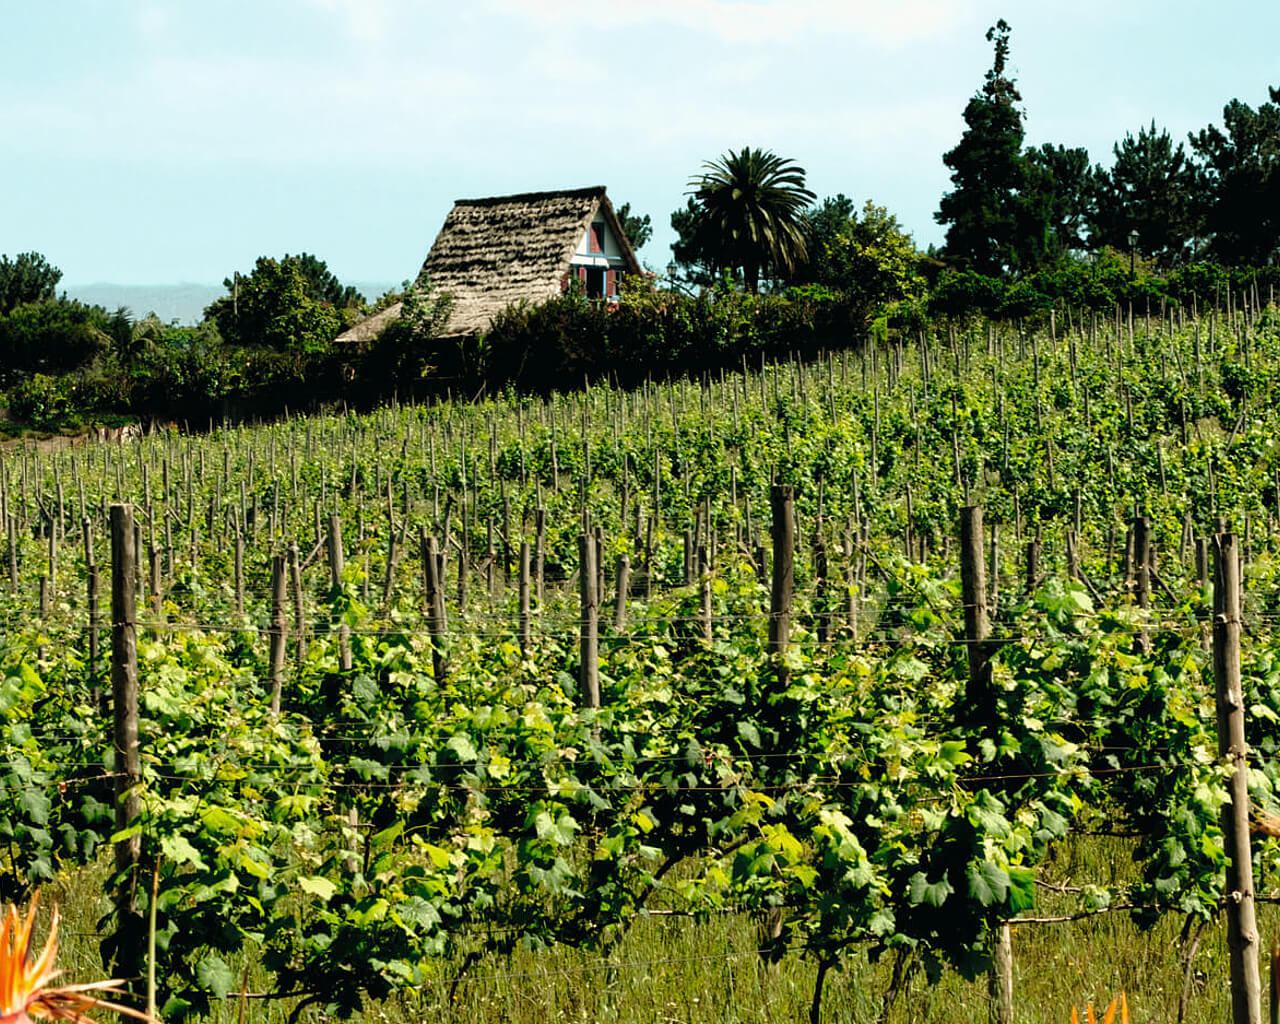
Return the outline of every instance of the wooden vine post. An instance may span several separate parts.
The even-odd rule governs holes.
[[[86,573],[88,627],[88,649],[89,673],[93,706],[105,714],[106,704],[100,678],[100,642],[99,571],[94,554],[94,550],[90,520],[86,516],[83,520],[83,526]]]
[[[533,566],[536,600],[539,611],[543,608],[545,593],[545,562],[546,540],[545,509],[540,507],[535,510],[535,538],[533,552]]]
[[[245,597],[244,556],[245,548],[243,534],[237,525],[234,541],[233,560],[233,566],[235,597],[235,613],[238,619],[243,618],[245,613]]]
[[[137,649],[136,589],[137,546],[132,507],[115,503],[110,509],[112,556],[112,700],[114,755],[114,790],[116,801],[116,832],[123,832],[136,822],[141,809],[137,787],[141,774],[138,732],[139,696]],[[117,934],[122,940],[117,953],[119,975],[131,976],[137,973],[142,960],[139,945],[129,939],[142,936],[141,919],[137,905],[138,866],[141,858],[141,835],[135,834],[114,843],[115,870],[122,879],[117,896]]]
[[[979,719],[990,728],[995,728],[996,707],[992,685],[988,643],[990,628],[983,545],[983,510],[981,506],[966,506],[961,509],[961,534],[960,541],[962,596],[965,618],[965,635],[968,655],[969,675],[967,701]]]
[[[282,554],[275,554],[272,559],[271,589],[272,595],[272,608],[270,628],[269,675],[271,689],[270,708],[272,715],[279,715],[281,707],[287,639],[287,614],[286,610],[287,592],[286,557]]]
[[[981,506],[966,506],[961,509],[960,537],[962,596],[965,618],[965,636],[969,666],[968,701],[981,728],[995,732],[998,726],[997,709],[990,662],[990,625],[983,545],[983,511]],[[1004,921],[994,935],[991,967],[989,978],[994,1020],[999,1024],[1010,1024],[1013,1020],[1013,957],[1010,925]]]
[[[521,653],[528,657],[531,645],[531,591],[532,587],[531,570],[531,547],[528,541],[523,541],[520,546],[519,557],[519,630]]]
[[[335,513],[330,516],[328,536],[328,551],[333,598],[337,598],[342,591],[345,561],[340,517]],[[350,629],[345,621],[340,621],[338,628],[339,654],[340,671],[349,672],[353,670],[353,660],[350,642]]]
[[[580,640],[581,701],[583,706],[589,708],[600,708],[598,648],[599,616],[599,604],[597,588],[597,548],[594,536],[589,532],[584,532],[579,539],[579,582],[581,603]]]
[[[437,538],[428,534],[423,526],[421,542],[421,552],[425,582],[425,603],[432,643],[433,676],[438,683],[444,679],[446,664],[443,642],[443,635],[446,630],[442,563]]]
[[[305,610],[304,595],[302,585],[302,563],[300,550],[296,543],[290,543],[288,557],[294,601],[296,660],[297,667],[301,669],[305,662],[307,649]]]
[[[630,587],[630,558],[625,554],[620,554],[616,559],[615,580],[616,595],[613,627],[615,632],[621,633],[626,626],[627,616],[627,599]]]
[[[779,693],[787,688],[789,676],[786,657],[789,640],[794,588],[795,525],[794,489],[791,485],[774,484],[771,490],[772,578],[768,649],[775,668],[776,683]]]
[[[709,553],[705,544],[700,544],[697,549],[696,558],[696,572],[698,580],[699,598],[699,619],[704,643],[709,646],[713,639],[713,611],[711,573]]]
[[[1260,982],[1258,961],[1259,939],[1256,921],[1254,884],[1250,842],[1247,750],[1241,671],[1240,638],[1242,626],[1240,556],[1238,538],[1232,532],[1215,536],[1214,634],[1213,639],[1214,675],[1217,698],[1217,721],[1220,757],[1230,760],[1233,770],[1229,785],[1230,801],[1221,808],[1221,822],[1228,858],[1225,897],[1230,968],[1233,1024],[1259,1024],[1261,1017]]]
[[[1149,609],[1151,601],[1151,576],[1152,530],[1151,520],[1146,515],[1139,515],[1134,520],[1132,529],[1133,543],[1133,573],[1136,602],[1141,609]],[[1151,650],[1151,642],[1150,633],[1144,628],[1138,632],[1137,641],[1138,650],[1143,654],[1149,654]]]

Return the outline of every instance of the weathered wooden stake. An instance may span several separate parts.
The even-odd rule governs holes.
[[[273,715],[279,715],[281,707],[287,639],[287,622],[286,611],[287,591],[286,558],[282,553],[272,556],[271,590],[272,594],[272,610],[269,634],[270,638],[269,655],[269,677],[271,689],[270,710]]]
[[[990,626],[983,546],[983,511],[981,506],[966,506],[961,509],[960,540],[962,596],[965,616],[965,635],[968,653],[969,675],[967,702],[972,709],[980,728],[996,732],[999,726],[995,692],[992,683],[989,642]],[[1010,928],[1006,921],[996,932],[993,939],[992,965],[989,981],[996,1024],[1011,1024],[1013,1017],[1013,960]]]
[[[93,706],[104,712],[106,704],[99,676],[100,642],[100,614],[98,593],[99,587],[99,571],[97,565],[90,562],[86,567],[86,574],[88,617],[88,664],[91,689],[91,698]]]
[[[234,543],[234,571],[235,609],[237,618],[243,618],[244,614],[244,541],[242,532],[237,528]]]
[[[1137,516],[1133,524],[1133,572],[1135,599],[1139,607],[1146,608],[1150,606],[1150,556],[1152,540],[1151,535],[1151,520],[1145,516]]]
[[[580,627],[580,668],[581,704],[588,708],[600,708],[598,653],[598,604],[595,538],[589,533],[583,533],[579,539],[579,583],[581,604]]]
[[[382,609],[384,616],[389,611],[394,591],[395,573],[396,564],[399,556],[396,533],[394,524],[388,524],[388,546],[382,600]]]
[[[424,526],[422,534],[422,556],[426,588],[426,603],[429,629],[432,641],[433,676],[438,683],[444,679],[446,663],[443,647],[443,635],[445,631],[444,610],[444,584],[441,559],[436,537],[427,535]]]
[[[792,485],[776,484],[771,488],[772,577],[768,649],[775,668],[775,681],[779,691],[786,690],[789,678],[786,657],[789,639],[794,587],[795,527],[794,491]],[[753,696],[748,693],[748,704]]]
[[[528,541],[523,541],[520,546],[519,559],[519,620],[520,644],[522,653],[527,655],[531,645],[531,573],[530,569],[531,555],[531,547]]]
[[[614,632],[620,632],[625,629],[627,616],[627,601],[630,585],[630,558],[625,554],[620,554],[616,561],[615,581],[616,593],[615,597]]]
[[[158,548],[153,545],[149,548],[149,594],[153,613],[158,616],[162,608],[161,561],[161,554]]]
[[[712,595],[711,575],[708,550],[706,544],[698,545],[697,554],[697,570],[699,593],[699,617],[704,642],[710,644],[713,638]]]
[[[962,599],[965,616],[965,632],[968,655],[969,675],[967,702],[978,719],[991,729],[996,727],[995,697],[991,681],[990,652],[988,646],[990,626],[983,546],[983,510],[981,506],[966,506],[961,509],[960,540]]]
[[[7,517],[8,542],[7,547],[8,565],[11,593],[16,595],[18,591],[17,533],[15,519],[13,515]]]
[[[1135,597],[1139,607],[1145,609],[1150,607],[1152,538],[1151,521],[1147,516],[1139,516],[1135,518],[1132,530],[1133,546]],[[1151,650],[1151,639],[1149,631],[1144,628],[1139,630],[1136,640],[1138,651],[1148,655]]]
[[[1258,961],[1259,940],[1257,928],[1249,827],[1250,807],[1244,701],[1241,678],[1240,634],[1242,629],[1240,556],[1238,538],[1227,532],[1215,538],[1214,674],[1217,697],[1219,755],[1232,763],[1233,771],[1229,784],[1230,801],[1221,808],[1221,822],[1228,858],[1225,900],[1230,967],[1233,1024],[1259,1024],[1261,1017],[1260,983]]]
[[[330,515],[328,535],[328,555],[330,568],[332,597],[336,598],[342,589],[345,566],[345,556],[343,546],[341,520],[337,513]],[[349,672],[353,667],[353,660],[350,642],[350,628],[344,621],[338,624],[339,657],[340,671]]]
[[[540,507],[535,510],[535,538],[533,552],[533,565],[536,599],[539,610],[543,607],[545,595],[545,548],[546,540],[545,509]]]
[[[114,754],[114,789],[116,800],[116,831],[121,832],[132,826],[140,814],[140,799],[136,789],[141,773],[138,733],[139,700],[138,685],[136,596],[137,547],[132,507],[115,503],[111,508],[112,574],[112,699]],[[117,953],[118,973],[123,976],[135,974],[142,959],[141,952],[128,939],[141,933],[141,918],[137,908],[137,869],[141,856],[141,835],[134,834],[115,843],[115,870],[122,878],[116,901],[118,917],[117,931],[125,943]]]
[[[289,562],[294,602],[296,664],[300,669],[305,661],[307,650],[305,607],[302,583],[302,570],[300,550],[296,543],[291,543],[289,549]]]

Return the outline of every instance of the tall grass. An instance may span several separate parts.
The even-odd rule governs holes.
[[[790,954],[774,965],[761,958],[759,923],[748,914],[723,914],[700,920],[667,913],[639,918],[608,961],[572,949],[518,950],[509,957],[487,956],[460,973],[462,957],[436,963],[416,991],[365,1007],[360,1019],[381,1024],[589,1024],[760,1024],[808,1020],[815,965]],[[1126,991],[1134,1024],[1175,1021],[1185,980],[1186,918],[1169,912],[1150,928],[1138,927],[1122,909],[1076,921],[1014,925],[1015,1017],[1026,1024],[1063,1024],[1073,1006],[1104,1006],[1114,992]],[[969,981],[950,971],[931,983],[917,963],[909,967],[886,1018],[885,1007],[894,972],[892,957],[873,964],[855,950],[842,970],[828,977],[821,1011],[824,1022],[907,1024],[987,1024],[991,1014],[986,976]],[[1062,844],[1046,872],[1036,917],[1067,915],[1080,904],[1048,887],[1057,884],[1121,885],[1133,877],[1128,838],[1087,836]],[[79,872],[46,889],[45,899],[61,904],[64,918],[61,964],[70,980],[101,976],[96,920],[105,910],[105,870]],[[1225,923],[1219,919],[1205,927],[1190,972],[1187,1022],[1223,1021],[1231,1017]],[[251,997],[243,1002],[234,995],[210,1016],[208,1023],[289,1024],[292,1001],[257,998],[271,983],[249,955],[235,966]],[[1264,947],[1280,932],[1280,907],[1263,903],[1258,912]],[[307,1009],[301,1021],[326,1020],[318,1010]]]

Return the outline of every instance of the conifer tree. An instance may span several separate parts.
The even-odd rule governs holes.
[[[1271,88],[1270,101],[1255,109],[1234,98],[1223,111],[1223,129],[1212,125],[1191,137],[1191,146],[1204,161],[1205,224],[1212,237],[1211,250],[1223,263],[1260,266],[1280,260],[1280,89]]]
[[[1095,169],[1095,197],[1090,234],[1095,247],[1108,246],[1125,253],[1131,249],[1130,233],[1137,231],[1136,253],[1166,268],[1175,266],[1193,256],[1193,240],[1196,234],[1195,199],[1197,172],[1180,143],[1175,146],[1167,130],[1158,130],[1154,121],[1135,135],[1128,133],[1114,148],[1114,161],[1111,170]]]
[[[985,35],[994,48],[993,62],[980,91],[971,98],[964,111],[966,128],[958,144],[942,157],[952,173],[953,190],[943,196],[934,219],[947,227],[943,253],[950,259],[985,274],[996,275],[1015,265],[1019,222],[1019,200],[1026,181],[1026,167],[1022,152],[1024,134],[1021,96],[1007,70],[1011,27],[1002,18]]]

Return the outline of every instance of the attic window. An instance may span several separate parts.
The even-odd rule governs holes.
[[[604,250],[603,242],[604,234],[604,227],[603,223],[593,222],[590,226],[589,251],[592,253],[602,253]]]

